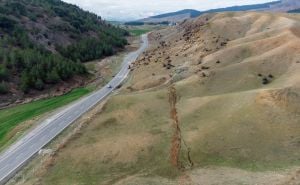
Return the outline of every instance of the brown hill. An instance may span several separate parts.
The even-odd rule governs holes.
[[[300,119],[300,89],[299,76],[300,68],[299,43],[300,33],[299,16],[294,15],[250,12],[252,13],[227,13],[206,15],[183,23],[176,27],[154,32],[150,35],[151,47],[134,65],[132,77],[120,94],[109,100],[102,113],[96,116],[82,133],[56,156],[51,167],[42,176],[36,176],[40,184],[76,184],[192,184],[228,184],[232,185],[245,184],[274,185],[299,184],[299,167]],[[172,83],[175,88],[170,93],[168,87]],[[170,103],[172,110],[170,117]]]

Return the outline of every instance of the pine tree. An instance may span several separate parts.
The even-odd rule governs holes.
[[[30,87],[30,78],[27,72],[23,72],[21,76],[21,80],[20,89],[25,93],[27,93]]]
[[[44,83],[41,79],[37,79],[35,82],[35,88],[38,90],[43,90],[44,88]]]
[[[7,66],[1,65],[0,66],[0,80],[7,80],[8,76],[8,71],[6,67]]]
[[[60,81],[60,77],[56,68],[53,68],[51,72],[47,74],[47,82],[54,84]]]
[[[8,88],[7,84],[3,81],[0,83],[0,94],[7,94],[8,92]]]

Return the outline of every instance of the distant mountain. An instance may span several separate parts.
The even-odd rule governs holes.
[[[289,13],[300,13],[300,9],[294,9],[296,10],[291,10],[287,12]]]
[[[275,1],[271,2],[262,4],[246,5],[240,6],[236,6],[224,8],[214,9],[202,12],[203,13],[209,13],[224,12],[228,12],[233,11],[231,12],[241,11],[258,10],[268,9],[269,8],[276,5],[281,3],[281,1]]]
[[[161,23],[176,22],[180,22],[185,20],[185,19],[197,17],[202,14],[201,12],[196,10],[190,9],[186,9],[180,11],[163,14],[154,16],[140,20],[136,21],[133,22],[137,23],[138,21],[138,23],[142,22],[143,23]]]
[[[187,9],[175,12],[167,13],[159,15],[154,16],[147,18],[131,22],[132,24],[151,23],[157,23],[176,22],[180,22],[186,19],[191,18],[197,17],[205,13],[227,12],[230,11],[247,11],[252,10],[267,9],[271,7],[281,3],[281,1],[276,1],[268,3],[251,5],[235,6],[225,8],[213,9],[205,11],[200,11],[191,9]],[[126,23],[129,24],[131,23]]]
[[[191,16],[189,17],[197,17],[202,14],[201,13],[201,12],[196,10],[190,9],[187,9],[183,10],[175,12],[168,13],[154,16],[150,17],[151,18],[157,18],[157,19],[169,17],[174,16],[187,14]]]
[[[300,0],[282,0],[280,3],[272,5],[270,8],[271,11],[284,12],[292,12],[294,10],[300,9]]]

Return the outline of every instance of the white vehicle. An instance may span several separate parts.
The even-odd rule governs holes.
[[[110,85],[106,85],[108,86],[106,87],[111,89],[113,87]]]

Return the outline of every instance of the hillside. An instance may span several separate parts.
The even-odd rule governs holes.
[[[183,10],[175,12],[163,14],[150,17],[151,18],[155,18],[159,19],[160,18],[164,18],[178,15],[187,14],[189,15],[189,18],[197,17],[202,13],[199,11],[190,9],[187,9]]]
[[[290,10],[289,13],[300,13],[300,9],[296,9],[294,10]]]
[[[300,182],[299,157],[300,129],[299,125],[300,117],[300,87],[299,83],[300,65],[299,51],[300,47],[300,16],[292,14],[259,13],[255,12],[230,13],[209,14],[187,21],[177,26],[154,32],[149,35],[151,46],[133,65],[131,77],[124,87],[103,106],[99,106],[78,131],[67,141],[58,141],[48,148],[58,149],[56,154],[40,158],[37,166],[27,171],[29,175],[24,184],[97,184],[131,185],[136,184],[173,185],[182,184],[186,185],[197,184],[211,185],[215,184],[246,185],[294,185]]]
[[[114,27],[102,20],[99,16],[82,10],[76,6],[67,4],[59,0],[4,0],[0,2],[0,102],[6,104],[28,96],[35,96],[39,94],[49,93],[49,90],[54,89],[59,84],[62,89],[66,89],[78,86],[86,74],[86,68],[80,63],[111,55],[122,48],[128,43],[123,37],[129,33],[118,28]]]
[[[268,3],[260,4],[249,5],[235,6],[223,8],[213,9],[205,11],[200,11],[188,9],[175,12],[168,13],[154,16],[140,20],[139,20],[135,22],[153,23],[172,22],[181,22],[185,20],[190,18],[194,18],[207,13],[227,12],[247,11],[253,10],[266,9],[270,8],[270,6],[276,5],[281,2],[279,1],[276,1]]]

